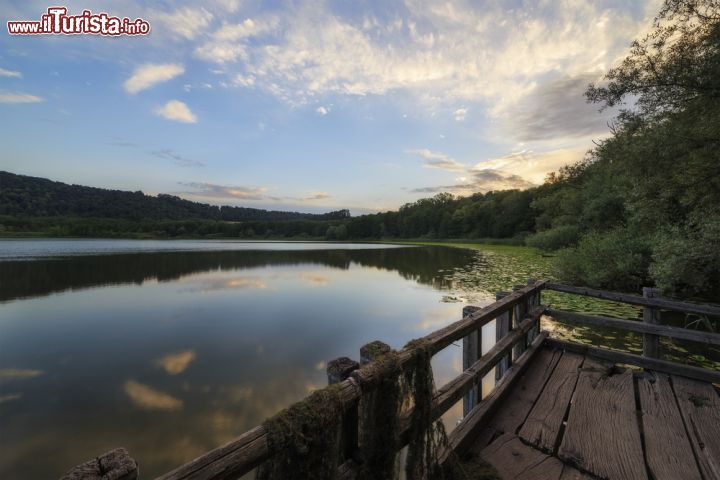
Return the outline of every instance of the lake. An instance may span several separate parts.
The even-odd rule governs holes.
[[[446,247],[424,247],[366,244],[282,243],[203,241],[63,240],[0,240],[0,479],[59,478],[68,468],[117,446],[125,446],[140,463],[143,478],[153,478],[227,441],[326,383],[326,362],[340,356],[357,357],[360,346],[377,338],[396,348],[460,318],[464,303],[487,304],[493,299],[495,284],[467,284],[467,271],[481,268],[502,283],[510,280],[489,253]],[[433,359],[437,382],[442,384],[460,372],[461,348],[453,345]],[[458,406],[445,417],[449,426],[461,417]]]
[[[226,241],[42,240],[0,240],[0,479],[58,479],[68,468],[120,445],[139,461],[143,478],[154,478],[239,435],[326,383],[326,362],[342,355],[358,359],[361,345],[379,339],[396,348],[460,319],[464,304],[489,305],[498,291],[550,274],[552,261],[526,248],[481,246],[481,250],[435,246]],[[544,320],[542,325],[556,337],[639,352],[642,336],[608,329],[563,325]],[[642,315],[636,307],[543,291],[543,305],[631,319]],[[432,359],[438,387],[461,372],[461,347],[455,343]],[[709,367],[719,367],[717,351],[691,350],[681,343],[662,343],[665,354]],[[494,321],[483,328],[484,352],[491,348],[494,337]],[[449,429],[462,417],[458,404],[443,418]],[[493,386],[491,377],[482,383],[485,393]]]

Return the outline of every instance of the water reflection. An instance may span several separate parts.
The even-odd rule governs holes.
[[[329,279],[319,270],[308,269],[312,265],[347,270],[354,264],[365,267],[398,272],[403,278],[439,288],[449,287],[453,280],[442,273],[443,270],[452,270],[469,262],[478,257],[477,252],[459,249],[436,247],[432,248],[405,248],[354,250],[267,251],[253,250],[218,252],[174,252],[43,258],[32,261],[22,260],[3,261],[0,271],[0,301],[41,296],[59,292],[107,285],[142,284],[149,281],[168,282],[202,272],[251,270],[276,265],[303,265],[303,271],[296,272],[300,278],[313,285],[325,285]],[[233,278],[216,279],[215,283],[206,283],[206,289],[229,288],[265,288],[255,277],[237,275]]]
[[[443,272],[460,267],[477,255],[473,252],[448,248],[403,248],[383,250],[257,251],[133,254],[1,262],[0,267],[0,430],[0,479],[56,478],[73,465],[120,445],[126,447],[140,462],[144,477],[152,478],[231,439],[326,383],[325,368],[327,360],[357,352],[362,344],[379,338],[396,348],[460,317],[462,304],[442,304],[442,296],[452,293],[453,283]],[[460,347],[451,346],[434,360],[438,385],[459,373]]]

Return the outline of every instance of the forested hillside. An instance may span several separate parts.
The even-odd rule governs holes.
[[[75,185],[70,185],[41,178],[18,175],[0,171],[0,214],[16,217],[66,217],[105,218],[129,220],[210,220],[237,221],[280,221],[305,219],[320,220],[342,219],[349,216],[349,211],[339,211],[322,214],[313,214],[228,206],[216,206],[185,200],[176,196],[162,194],[155,196],[146,195],[139,191],[135,192],[112,190]]]

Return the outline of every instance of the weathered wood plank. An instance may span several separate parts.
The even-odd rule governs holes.
[[[642,415],[642,421],[645,445],[646,459],[651,477],[655,480],[702,480],[697,464],[668,376],[664,374],[655,375],[638,378],[637,384]]]
[[[482,355],[482,328],[479,328],[463,338],[462,354],[463,362],[462,367],[465,371],[472,366]],[[468,414],[471,409],[478,403],[480,396],[480,388],[476,385],[463,397],[463,416]],[[473,306],[465,306],[462,311],[464,318],[478,311],[481,307]]]
[[[516,292],[479,310],[465,319],[456,322],[429,334],[421,339],[430,343],[432,352],[436,353],[464,337],[475,329],[479,328],[488,323],[501,314],[508,311],[515,305],[525,298],[538,292],[543,289],[546,283],[545,281],[539,281]],[[401,363],[404,364],[409,358],[411,353],[406,351],[407,360],[401,353]]]
[[[497,317],[495,321],[496,323],[496,342],[500,342],[503,338],[507,336],[511,330],[511,312],[508,310]],[[496,381],[501,379],[512,363],[512,354],[508,354],[498,362],[495,373]],[[511,294],[508,292],[496,292],[496,300],[499,301]]]
[[[518,341],[522,340],[529,329],[533,327],[535,321],[533,316],[525,319],[517,330],[514,330],[497,343],[484,355],[468,369],[438,389],[433,404],[433,414],[438,417],[458,401],[474,385],[480,381],[482,377],[492,370],[499,360],[507,355]],[[538,307],[537,312],[541,311],[543,307]]]
[[[543,332],[536,338],[528,349],[517,360],[510,368],[505,376],[495,387],[488,396],[479,403],[448,436],[449,448],[459,454],[465,453],[472,445],[477,436],[487,424],[488,420],[495,412],[502,401],[507,398],[508,394],[526,369],[543,347],[543,343],[547,337],[547,333]],[[447,457],[448,451],[441,455],[441,464]]]
[[[525,479],[542,480],[559,480],[563,478],[586,479],[590,478],[579,471],[566,466],[559,460],[522,443],[518,437],[508,433],[499,437],[480,453],[480,457],[486,462],[495,468],[503,480]]]
[[[672,375],[672,384],[684,422],[702,474],[707,479],[720,479],[720,400],[717,393],[712,385]]]
[[[637,332],[665,336],[678,339],[687,340],[716,345],[720,345],[720,334],[663,325],[657,325],[650,323],[643,323],[638,321],[626,320],[600,316],[594,316],[554,309],[547,309],[546,314],[561,322],[571,322],[575,323],[588,324]]]
[[[558,348],[604,360],[619,363],[634,365],[659,372],[682,376],[710,383],[720,383],[720,372],[718,371],[685,365],[663,360],[640,356],[628,353],[615,351],[573,343],[556,339],[548,339],[545,343],[554,348]]]
[[[562,354],[561,350],[543,348],[533,360],[527,370],[521,377],[498,412],[490,420],[487,426],[479,435],[472,449],[474,450],[483,448],[502,433],[511,433],[515,434],[522,425],[551,375]]]
[[[645,333],[643,337],[643,356],[656,358],[658,357],[659,347],[659,338],[657,335]],[[643,322],[647,324],[656,325],[660,324],[660,311],[657,309],[649,307],[644,307],[643,312]],[[660,293],[660,289],[648,287],[643,287],[643,298],[650,299],[659,297]]]
[[[632,372],[628,370],[621,374],[609,375],[610,365],[590,359],[586,359],[579,377],[562,442],[558,454],[559,458],[580,469],[610,480],[630,479],[637,480],[647,479],[636,409]]]
[[[73,468],[64,475],[60,480],[136,480],[139,475],[139,470],[137,462],[131,457],[125,448],[116,448],[97,457]]]
[[[530,413],[519,432],[520,438],[543,451],[550,453],[555,453],[562,425],[579,376],[581,366],[584,360],[583,356],[567,352],[563,355]]]
[[[667,300],[666,299],[644,298],[640,296],[613,292],[604,291],[549,282],[546,282],[545,288],[551,290],[567,293],[571,293],[618,302],[641,306],[647,306],[672,311],[694,313],[713,316],[720,316],[720,306],[703,304],[697,304]]]

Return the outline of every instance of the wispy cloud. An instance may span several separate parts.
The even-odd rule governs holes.
[[[0,103],[5,104],[18,104],[37,103],[45,101],[43,98],[38,96],[22,92],[18,92],[0,91]]]
[[[291,202],[300,204],[307,203],[319,202],[333,198],[332,195],[326,192],[311,192],[304,196],[279,196],[268,193],[268,188],[264,187],[248,186],[231,186],[200,182],[188,182],[179,184],[194,189],[193,191],[179,192],[179,193],[195,197],[231,201],[237,200],[254,201],[287,202]]]
[[[467,169],[467,166],[457,161],[446,154],[445,153],[432,151],[428,149],[407,150],[408,153],[417,155],[424,159],[424,166],[428,168],[434,168],[457,172],[463,171]]]
[[[202,167],[206,165],[201,162],[195,160],[189,159],[179,154],[173,150],[165,148],[165,149],[154,150],[149,152],[150,154],[159,158],[166,159],[173,161],[176,165],[186,167]]]
[[[154,113],[167,119],[184,123],[197,123],[197,117],[184,102],[177,100],[170,100],[163,106],[156,109]]]
[[[190,41],[196,37],[208,27],[214,18],[213,14],[208,11],[204,8],[199,8],[183,7],[171,12],[153,11],[152,16],[153,20],[157,22],[176,36]]]
[[[466,118],[468,111],[468,109],[463,107],[456,110],[453,114],[455,120],[459,122],[464,121]]]
[[[18,71],[13,71],[2,68],[0,68],[0,77],[21,78],[22,78],[22,73]]]
[[[480,192],[515,189],[525,189],[530,188],[536,185],[517,175],[497,170],[484,170],[472,172],[466,177],[462,177],[457,180],[461,183],[448,185],[425,187],[412,189],[411,192],[416,193],[430,194],[443,192],[447,192],[465,196]]]
[[[125,90],[129,93],[134,94],[152,87],[156,85],[170,80],[184,73],[185,69],[182,64],[170,63],[165,64],[147,64],[137,67],[131,76],[125,81],[124,86]]]
[[[228,199],[253,200],[267,200],[266,194],[267,188],[263,187],[233,186],[226,186],[209,183],[195,182],[181,183],[181,185],[195,189],[189,192],[182,192],[196,196],[209,198]]]
[[[329,107],[321,106],[317,108],[316,111],[319,115],[323,116],[327,115],[330,111]]]

